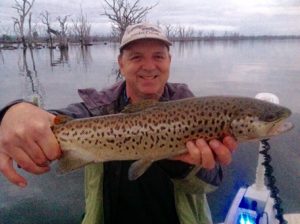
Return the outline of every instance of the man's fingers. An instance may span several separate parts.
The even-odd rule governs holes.
[[[36,142],[31,141],[27,141],[25,146],[22,147],[24,150],[34,163],[40,166],[47,166],[48,164],[48,160],[45,155],[41,148],[38,146]]]
[[[212,149],[216,157],[216,161],[217,159],[221,164],[226,165],[227,165],[232,161],[231,152],[226,146],[217,140],[211,140],[209,143],[210,148]]]
[[[20,167],[29,172],[35,174],[41,174],[46,172],[50,170],[51,169],[47,166],[43,166],[43,167],[36,165],[33,161],[22,149],[18,148],[13,148],[15,149],[11,150],[11,155],[8,155],[12,158],[13,158]]]
[[[230,136],[227,136],[223,139],[223,143],[231,152],[232,153],[236,150],[238,146],[237,142],[234,138]]]
[[[196,145],[200,152],[201,152],[202,162],[201,164],[203,168],[209,169],[213,169],[215,166],[215,161],[214,156],[211,150],[209,145],[207,144],[205,140],[201,139],[197,139],[196,141]]]
[[[42,148],[44,153],[48,160],[52,161],[57,159],[60,158],[62,152],[61,151],[58,142],[50,128],[44,131],[48,132],[45,134],[49,137],[45,138],[42,138],[37,141],[37,145],[38,144],[40,148]]]
[[[201,165],[202,161],[202,157],[201,153],[195,144],[191,141],[190,141],[188,142],[187,142],[186,146],[189,152],[191,159],[190,157],[190,162],[194,164],[195,165]]]
[[[0,172],[12,183],[21,187],[25,187],[27,185],[27,181],[21,176],[17,173],[13,166],[13,162],[11,158],[7,155],[3,153],[0,152]]]

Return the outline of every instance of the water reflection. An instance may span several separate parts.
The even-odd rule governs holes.
[[[1,48],[0,51],[0,56],[2,63],[3,65],[4,63],[4,58]]]
[[[93,59],[91,54],[91,50],[90,46],[83,46],[79,48],[76,48],[76,60],[78,64],[82,63],[84,67],[85,71],[87,71],[90,64],[93,63]]]
[[[50,65],[52,66],[63,65],[68,64],[69,58],[69,54],[68,49],[60,49],[59,51],[59,55],[56,59],[55,56],[55,51],[57,50],[49,48],[51,49],[49,49],[50,57]]]
[[[19,70],[19,74],[25,77],[25,87],[23,95],[25,100],[31,101],[32,102],[39,106],[43,107],[44,105],[45,92],[39,80],[38,75],[36,68],[35,61],[32,49],[23,49],[22,60],[18,62]],[[31,66],[29,66],[27,55],[29,52],[30,59],[29,59]]]

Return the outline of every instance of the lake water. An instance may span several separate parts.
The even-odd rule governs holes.
[[[196,95],[238,95],[253,96],[259,92],[272,92],[279,96],[281,103],[288,106],[295,111],[300,112],[300,106],[298,100],[300,92],[300,41],[255,41],[233,42],[211,42],[175,43],[171,51],[172,55],[171,82],[186,82]],[[76,90],[80,88],[92,87],[100,89],[115,82],[117,65],[118,45],[102,43],[83,50],[77,46],[71,46],[68,53],[62,54],[59,50],[37,49],[32,52],[27,51],[25,59],[22,50],[0,51],[0,106],[13,99],[30,97],[34,92],[42,97],[42,101],[46,108],[61,107],[69,103],[79,100]]]
[[[171,50],[172,62],[170,82],[186,82],[197,96],[210,95],[239,95],[252,97],[261,92],[271,92],[276,94],[282,104],[292,109],[293,113],[291,118],[295,125],[294,130],[287,134],[272,139],[272,163],[283,203],[284,212],[293,213],[300,213],[300,148],[300,41],[277,40],[273,41],[208,42],[180,43],[174,43]],[[25,57],[22,50],[0,51],[0,107],[4,106],[9,101],[20,98],[30,99],[34,96],[38,97],[45,108],[59,108],[80,100],[77,94],[77,89],[91,87],[100,89],[114,83],[116,79],[118,44],[100,43],[83,50],[78,46],[71,46],[68,52],[62,53],[58,50],[38,49],[31,51],[27,50]],[[21,172],[31,183],[26,189],[20,189],[11,185],[0,175],[0,223],[76,223],[80,220],[84,205],[82,171],[67,175],[62,178],[57,177],[54,171],[38,177]],[[224,169],[224,182],[218,190],[209,196],[209,201],[212,211],[214,222],[223,222],[234,195],[239,188],[254,181],[257,159],[257,150],[253,150],[254,144],[241,145],[234,155],[233,162],[230,166]]]

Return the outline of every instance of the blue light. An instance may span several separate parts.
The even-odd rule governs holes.
[[[238,220],[238,224],[256,224],[255,218],[250,215],[246,214],[240,214]]]

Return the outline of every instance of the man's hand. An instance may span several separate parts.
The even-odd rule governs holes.
[[[217,161],[222,165],[227,165],[231,162],[232,158],[232,153],[237,149],[237,143],[233,137],[227,136],[223,139],[223,143],[217,140],[212,140],[208,143],[202,139],[198,139],[194,142],[190,141],[186,143],[186,145],[188,152],[184,154],[175,157],[172,159],[179,160],[190,164],[199,165],[207,169],[213,169]]]
[[[20,167],[29,172],[35,174],[41,174],[50,170],[49,165],[50,162],[60,157],[61,153],[57,140],[51,130],[52,123],[55,116],[39,108],[28,103],[20,103],[11,107],[5,114],[2,120],[0,128],[0,172],[11,182],[24,188],[27,184],[25,179],[17,173],[13,165],[14,160]]]

